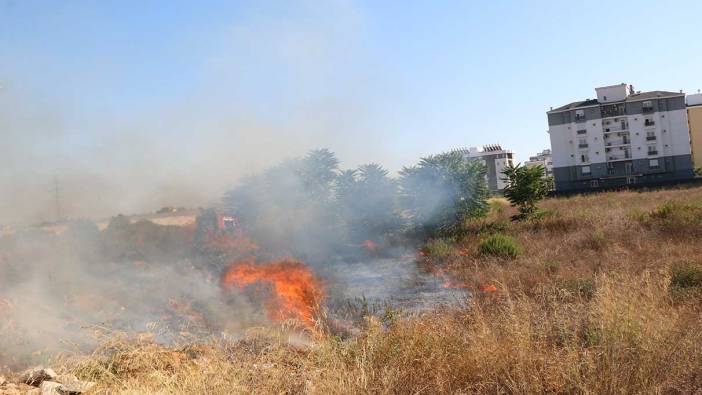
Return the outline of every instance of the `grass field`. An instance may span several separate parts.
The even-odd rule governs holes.
[[[110,393],[412,393],[585,393],[589,394],[630,393],[700,393],[702,385],[702,188],[643,192],[616,192],[546,200],[539,219],[512,224],[508,218],[515,213],[504,200],[494,199],[487,219],[469,223],[456,236],[430,242],[425,249],[427,266],[450,274],[474,293],[466,307],[447,308],[420,316],[391,316],[366,319],[360,335],[343,339],[319,331],[310,341],[291,342],[286,328],[251,330],[243,340],[169,348],[114,338],[90,357],[66,360],[61,368],[98,383],[97,392]]]

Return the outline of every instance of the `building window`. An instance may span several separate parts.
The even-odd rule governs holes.
[[[657,145],[648,145],[648,155],[657,155],[658,153],[656,146]]]
[[[584,121],[585,119],[585,114],[584,110],[576,110],[575,113],[575,120],[578,121]]]
[[[581,173],[583,176],[592,174],[591,173],[591,171],[590,166],[582,166],[581,169]]]
[[[649,113],[653,112],[653,106],[652,101],[644,101],[642,105],[643,114],[644,113]]]
[[[578,129],[576,133],[579,135],[581,135],[586,134],[586,130],[584,129],[580,129],[579,131]]]
[[[649,126],[654,126],[655,124],[654,120],[650,118],[646,118],[644,122],[644,126],[648,127]]]
[[[649,168],[652,169],[659,169],[659,163],[658,159],[652,159],[650,160],[649,161]]]
[[[588,154],[587,152],[582,152],[581,155],[581,163],[589,163],[589,159]]]
[[[655,141],[656,139],[656,137],[655,132],[651,131],[650,131],[648,132],[647,133],[646,140],[649,141]]]
[[[592,180],[590,181],[590,185],[592,188],[596,188],[599,187],[599,180]]]
[[[579,148],[587,148],[588,146],[587,139],[583,138],[581,138],[578,140],[578,144]]]

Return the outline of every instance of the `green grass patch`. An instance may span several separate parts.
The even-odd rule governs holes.
[[[424,247],[424,251],[428,257],[432,259],[445,260],[449,259],[458,255],[458,250],[453,243],[444,239],[443,238],[429,240]]]
[[[478,252],[482,255],[513,259],[522,254],[522,248],[514,238],[503,234],[497,233],[484,238],[478,245]]]

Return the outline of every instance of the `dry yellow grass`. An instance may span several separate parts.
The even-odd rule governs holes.
[[[540,220],[504,225],[513,211],[496,201],[489,219],[468,225],[465,234],[452,241],[456,248],[471,252],[486,233],[499,231],[512,236],[525,251],[510,261],[476,254],[448,254],[437,262],[478,291],[480,284],[495,284],[497,292],[476,292],[465,308],[449,308],[420,316],[402,317],[383,323],[369,317],[360,336],[344,340],[330,335],[320,335],[310,347],[291,346],[284,332],[268,331],[253,333],[241,341],[167,348],[151,344],[120,341],[106,344],[91,357],[67,362],[66,367],[82,378],[98,381],[97,393],[317,393],[321,394],[372,393],[488,393],[679,394],[702,392],[702,299],[699,292],[679,292],[671,286],[671,269],[677,265],[698,264],[702,258],[701,223],[672,216],[664,218],[650,215],[666,200],[692,206],[702,202],[702,188],[645,192],[618,192],[546,200],[542,206],[551,213]],[[690,274],[680,285],[696,281]],[[686,231],[674,231],[679,220]]]

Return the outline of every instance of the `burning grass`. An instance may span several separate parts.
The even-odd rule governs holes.
[[[96,393],[487,393],[694,393],[702,390],[702,269],[702,253],[695,207],[702,201],[702,188],[646,192],[617,192],[545,200],[542,208],[549,214],[530,221],[502,225],[512,210],[496,202],[488,218],[471,223],[449,239],[432,241],[423,251],[425,263],[442,276],[472,291],[472,297],[465,306],[446,307],[419,314],[374,313],[373,308],[362,308],[365,318],[354,323],[354,336],[340,336],[323,312],[314,315],[294,314],[284,318],[304,322],[311,316],[318,333],[308,339],[286,322],[274,328],[251,330],[240,339],[169,347],[120,338],[104,344],[91,356],[65,360],[64,369],[97,384]],[[247,261],[233,265],[224,281],[234,287],[248,287],[253,277],[275,288],[280,262],[259,265]],[[509,236],[523,251],[510,259],[479,253],[480,241],[497,234]],[[671,209],[663,208],[666,201],[674,202]]]

